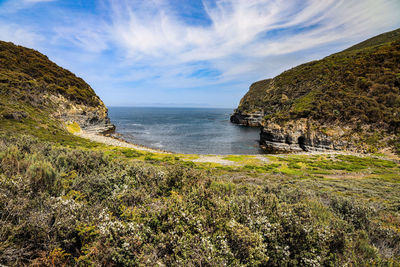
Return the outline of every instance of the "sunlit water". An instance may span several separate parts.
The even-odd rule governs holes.
[[[230,123],[229,119],[233,109],[184,108],[160,108],[138,107],[110,107],[109,112],[110,119],[117,127],[117,132],[121,134],[125,140],[153,148],[182,153],[211,154],[258,154],[262,153],[258,144],[260,129],[240,126]]]

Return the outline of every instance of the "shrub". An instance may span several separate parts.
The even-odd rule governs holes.
[[[34,192],[45,191],[50,191],[53,187],[55,183],[57,175],[56,171],[52,166],[51,164],[45,161],[36,161],[31,164],[27,170],[27,176],[29,177],[30,185],[32,189]]]
[[[97,265],[123,266],[142,265],[179,265],[190,266],[199,265],[260,266],[304,266],[383,265],[398,264],[400,237],[398,233],[397,198],[398,187],[393,183],[387,183],[383,180],[370,185],[371,179],[351,179],[352,187],[345,192],[366,190],[368,184],[368,201],[359,201],[346,195],[336,196],[338,187],[342,189],[343,178],[332,181],[319,178],[291,179],[283,174],[263,174],[243,172],[226,172],[221,176],[175,163],[150,164],[145,161],[139,162],[122,161],[106,157],[103,153],[57,147],[27,139],[5,138],[0,143],[0,264],[7,265]],[[391,164],[367,158],[359,159],[347,157],[340,161],[353,162],[363,167],[374,166],[393,169]],[[291,156],[287,162],[308,165],[318,159]],[[370,198],[379,196],[383,201],[369,203]],[[13,170],[12,166],[20,166],[19,171]],[[330,160],[339,160],[333,156]]]
[[[228,230],[228,243],[232,251],[235,256],[240,262],[242,264],[253,266],[264,265],[268,262],[268,258],[265,253],[266,252],[262,237],[258,233],[252,232],[249,228],[238,223],[234,221],[232,221],[227,224]]]

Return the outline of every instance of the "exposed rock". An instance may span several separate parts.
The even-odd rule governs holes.
[[[260,127],[261,125],[262,120],[264,116],[264,112],[260,111],[256,111],[251,113],[243,112],[242,112],[238,109],[235,109],[233,114],[231,115],[230,120],[233,124],[234,123],[241,125],[255,127]]]
[[[108,111],[106,107],[101,101],[99,105],[94,107],[70,101],[61,95],[48,95],[48,99],[55,105],[58,107],[57,112],[53,115],[57,118],[62,120],[65,124],[76,122],[81,128],[83,130],[94,133],[104,133],[102,134],[112,133],[115,131],[115,127],[110,121],[108,117]]]
[[[306,119],[303,119],[298,121],[291,121],[283,126],[273,123],[265,124],[260,133],[260,143],[261,147],[272,152],[289,152],[312,151],[346,150],[353,148],[350,144],[346,142],[346,131],[337,127],[336,129],[328,131],[329,132],[317,128],[313,123]]]

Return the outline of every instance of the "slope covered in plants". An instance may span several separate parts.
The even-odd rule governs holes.
[[[2,93],[15,94],[25,94],[29,91],[34,91],[39,96],[44,93],[49,92],[62,94],[70,100],[79,102],[83,104],[95,106],[101,104],[101,101],[94,91],[86,82],[69,71],[56,65],[44,55],[35,50],[15,45],[12,43],[0,41],[0,78]]]
[[[250,113],[261,110],[265,115],[263,122],[267,131],[268,125],[275,124],[282,126],[290,122],[306,119],[316,128],[323,127],[327,131],[331,130],[337,126],[343,129],[347,128],[347,135],[353,134],[358,138],[348,141],[353,144],[368,144],[368,139],[373,138],[373,135],[378,135],[387,142],[379,145],[386,146],[391,145],[385,137],[393,137],[399,133],[400,127],[400,29],[380,35],[343,51],[320,60],[304,64],[284,72],[275,78],[254,83],[247,94],[243,97],[238,108],[238,113]]]
[[[47,138],[53,134],[55,139],[63,135],[66,125],[75,123],[82,127],[96,127],[102,130],[113,129],[107,115],[107,108],[89,85],[69,71],[56,65],[44,55],[35,50],[0,41],[0,132],[14,131],[16,127],[28,133]]]

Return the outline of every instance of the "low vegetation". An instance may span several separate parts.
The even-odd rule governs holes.
[[[3,137],[0,142],[0,263],[8,265],[30,264],[43,266],[64,265],[237,265],[249,266],[262,265],[278,266],[287,265],[314,266],[371,265],[394,266],[400,263],[400,167],[392,161],[376,158],[339,155],[303,156],[299,155],[267,156],[269,162],[250,162],[244,157],[227,157],[239,163],[239,167],[207,166],[193,163],[189,164],[177,156],[151,154],[130,149],[106,147],[100,148],[72,148],[41,141],[29,136]]]

